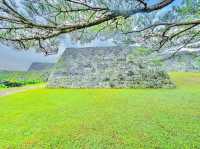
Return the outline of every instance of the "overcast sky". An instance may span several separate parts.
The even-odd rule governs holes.
[[[58,55],[49,56],[45,56],[41,53],[37,53],[33,51],[19,51],[15,49],[11,48],[1,45],[0,46],[0,69],[3,70],[27,70],[31,63],[34,62],[56,62]]]

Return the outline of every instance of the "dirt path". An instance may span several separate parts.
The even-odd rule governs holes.
[[[17,93],[26,91],[35,89],[40,88],[44,87],[42,86],[44,85],[37,85],[35,86],[27,86],[15,88],[11,88],[3,90],[0,90],[0,97],[9,95]]]

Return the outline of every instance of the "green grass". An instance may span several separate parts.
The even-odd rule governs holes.
[[[172,79],[176,81],[178,86],[176,89],[126,89],[122,90],[118,89],[96,89],[92,90],[86,89],[40,89],[16,94],[5,97],[0,97],[0,148],[23,149],[75,149],[83,148],[86,149],[127,149],[136,149],[140,148],[153,149],[196,149],[200,148],[200,73],[171,73]]]

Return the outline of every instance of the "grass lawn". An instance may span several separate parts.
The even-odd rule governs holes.
[[[200,73],[171,73],[172,80],[175,80],[178,86],[176,89],[126,89],[122,90],[116,89],[95,89],[91,90],[87,89],[42,89],[34,90],[3,97],[0,97],[0,148],[19,149],[41,149],[77,149],[81,148],[88,149],[138,149],[142,148],[151,149],[196,149],[200,148]]]

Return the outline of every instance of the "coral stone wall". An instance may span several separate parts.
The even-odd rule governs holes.
[[[54,64],[55,63],[45,63],[36,62],[32,63],[28,70],[29,71],[38,71],[45,70],[53,68]]]
[[[55,69],[50,76],[48,83],[48,87],[59,88],[59,87],[68,88],[163,88],[167,88],[174,87],[174,84],[170,80],[169,76],[163,71],[156,67],[153,67],[149,65],[146,65],[135,63],[133,59],[129,57],[134,49],[133,47],[126,48],[116,47],[106,47],[102,48],[92,47],[86,48],[70,48],[66,49],[61,58],[56,65]]]
[[[169,59],[163,62],[162,68],[167,71],[173,71],[190,72],[200,72],[200,51],[198,50],[194,51],[181,51],[176,54],[176,55]]]

